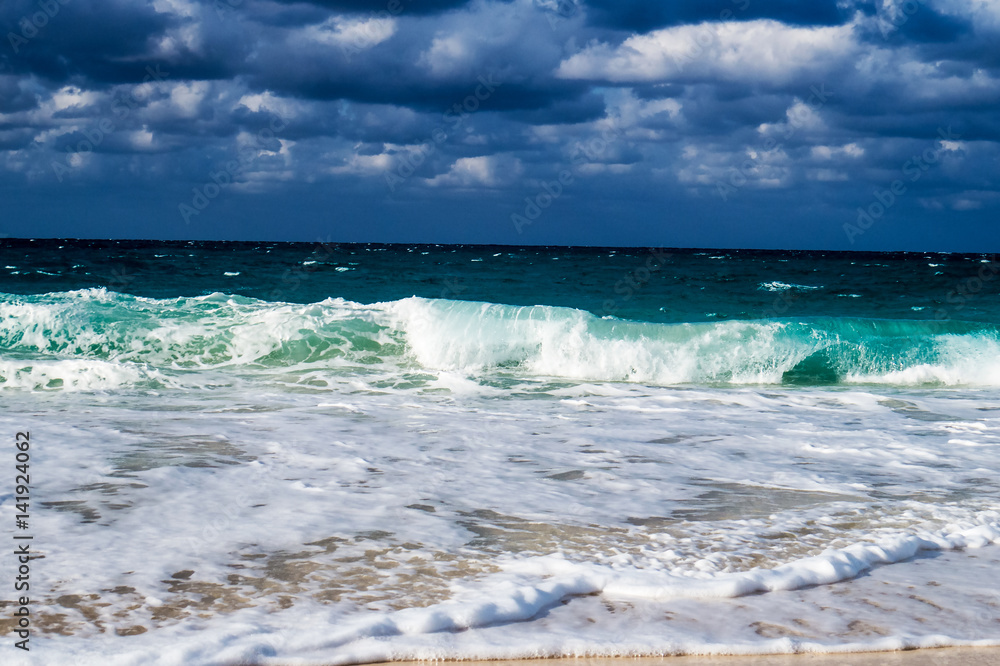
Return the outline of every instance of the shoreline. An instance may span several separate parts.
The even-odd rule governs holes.
[[[780,654],[758,655],[686,655],[651,657],[563,657],[532,659],[471,660],[467,661],[443,660],[380,662],[368,666],[426,666],[431,663],[466,666],[831,666],[994,666],[1000,663],[1000,646],[958,647],[922,648],[893,651]]]

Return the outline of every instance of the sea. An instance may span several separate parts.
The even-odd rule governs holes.
[[[1000,644],[1000,262],[990,254],[870,253],[634,248],[43,240],[2,239],[0,245],[0,435],[4,444],[0,520],[8,554],[0,558],[2,663],[14,665],[358,664],[391,660],[835,652]],[[31,552],[26,575],[14,553],[26,543]],[[31,588],[14,592],[19,574]]]

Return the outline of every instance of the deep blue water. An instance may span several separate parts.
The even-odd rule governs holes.
[[[224,293],[275,302],[312,303],[334,296],[360,303],[386,302],[414,296],[520,305],[547,305],[580,309],[596,315],[655,322],[695,322],[776,317],[850,317],[919,320],[952,320],[1000,323],[1000,265],[989,255],[595,248],[284,243],[21,240],[0,240],[0,293],[37,294],[101,287],[121,293],[158,298]]]

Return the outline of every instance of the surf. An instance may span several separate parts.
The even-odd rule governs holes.
[[[662,323],[621,319],[566,307],[530,306],[413,297],[370,305],[334,298],[311,304],[282,303],[216,293],[194,297],[154,299],[95,289],[29,296],[0,295],[0,386],[7,388],[94,388],[142,383],[169,385],[169,377],[209,370],[226,370],[262,378],[284,371],[335,370],[342,373],[450,372],[476,379],[495,377],[636,383],[654,386],[725,385],[826,386],[861,384],[900,386],[1000,386],[1000,330],[991,324],[950,321],[825,317]]]

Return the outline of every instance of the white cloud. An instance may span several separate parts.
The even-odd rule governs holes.
[[[818,132],[827,128],[819,112],[821,107],[817,105],[812,106],[797,99],[786,109],[786,118],[784,122],[776,123],[762,123],[757,129],[759,134],[766,137],[770,136],[779,143],[801,132]]]
[[[394,163],[393,155],[384,152],[376,155],[366,155],[352,154],[345,161],[343,165],[329,168],[329,172],[334,174],[343,175],[347,174],[354,175],[373,175],[385,173],[393,167]]]
[[[754,189],[784,187],[792,183],[793,165],[788,154],[780,148],[768,150],[749,147],[740,152],[729,152],[718,146],[711,147],[705,146],[697,147],[689,144],[680,151],[685,162],[680,163],[676,171],[677,181],[683,184],[717,187],[731,184],[740,188],[746,187]]]
[[[963,198],[959,198],[952,204],[952,208],[957,211],[977,210],[983,208],[983,202],[981,201]]]
[[[51,99],[52,111],[59,112],[63,112],[70,109],[79,110],[91,105],[97,101],[101,96],[97,92],[82,90],[76,87],[68,86],[60,89],[54,92]]]
[[[284,119],[296,117],[299,113],[302,102],[283,97],[279,97],[268,91],[260,93],[243,95],[237,102],[237,106],[243,106],[253,112],[258,113],[263,111],[273,113]]]
[[[519,159],[506,155],[492,155],[488,156],[459,158],[451,166],[448,172],[434,177],[425,181],[429,186],[436,187],[440,186],[464,188],[475,187],[498,187],[509,184],[521,176],[523,172],[523,167]]]
[[[644,124],[650,120],[660,123],[665,119],[676,122],[682,120],[682,102],[670,97],[655,99],[639,99],[631,88],[608,90],[604,92],[606,110],[605,125],[609,124],[620,131],[631,130],[629,135],[631,139],[639,138]],[[595,127],[596,132],[604,128]]]
[[[447,36],[434,38],[430,48],[421,55],[420,63],[427,67],[434,76],[446,76],[466,69],[471,58],[471,50],[464,35],[454,34]]]
[[[179,112],[178,116],[190,118],[196,116],[204,99],[210,88],[209,82],[205,81],[194,81],[187,83],[180,83],[173,86],[170,93],[170,101],[174,108]]]
[[[138,151],[147,151],[153,148],[154,140],[154,134],[145,127],[140,130],[133,131],[128,134],[130,145]]]
[[[391,38],[396,32],[398,27],[396,19],[390,18],[351,19],[341,16],[330,18],[320,25],[310,26],[303,31],[307,39],[326,45],[339,47],[348,52],[365,50],[375,46]]]
[[[829,160],[847,158],[858,158],[864,155],[865,152],[863,148],[852,142],[841,146],[818,145],[811,148],[811,157],[817,160],[825,161]]]
[[[807,71],[821,71],[850,56],[858,47],[852,36],[853,24],[829,27],[793,27],[770,19],[742,22],[708,23],[678,26],[630,37],[617,47],[602,43],[592,45],[562,62],[556,73],[557,77],[569,79],[593,79],[617,82],[641,82],[664,81],[687,76],[701,77],[708,76],[735,81],[756,81],[787,82]]]

